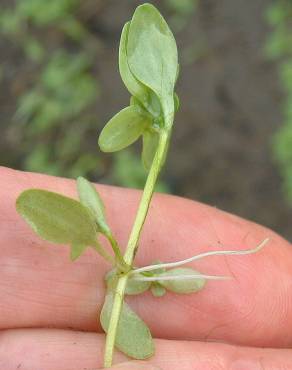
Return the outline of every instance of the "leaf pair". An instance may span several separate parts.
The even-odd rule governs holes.
[[[178,73],[178,56],[176,42],[172,33],[163,17],[155,7],[150,4],[143,4],[136,9],[128,27],[128,32],[126,49],[126,53],[129,69],[133,76],[142,84],[156,94],[162,107],[165,124],[168,125],[174,114],[174,89]],[[123,78],[126,80],[125,84],[130,91],[127,83],[127,79]]]
[[[176,268],[167,270],[163,268],[146,273],[142,274],[133,274],[128,278],[125,294],[130,295],[137,295],[146,292],[147,290],[151,290],[152,294],[157,297],[161,297],[168,291],[180,294],[186,294],[198,292],[199,290],[203,289],[206,283],[206,279],[197,271],[188,267],[181,268]],[[114,291],[118,280],[117,272],[115,269],[108,272],[105,277],[107,288],[109,290]]]
[[[136,8],[132,20],[126,23],[122,31],[119,53],[119,68],[121,77],[129,92],[155,117],[160,116],[161,112],[161,107],[166,123],[169,116],[173,116],[175,111],[174,94],[174,90],[179,71],[177,47],[174,37],[165,20],[156,8],[150,4],[144,4]]]
[[[115,345],[120,351],[135,359],[145,359],[151,357],[154,353],[154,343],[149,328],[129,306],[124,300],[119,320],[116,338]],[[204,279],[195,279],[186,278],[191,275],[198,275],[198,272],[190,268],[177,268],[166,271],[165,269],[158,270],[149,275],[157,277],[157,281],[152,282],[148,281],[129,279],[127,285],[125,293],[129,295],[140,294],[150,289],[153,295],[157,297],[163,296],[167,290],[177,293],[184,294],[200,291],[206,283]],[[113,305],[115,288],[118,281],[117,271],[113,270],[106,274],[107,294],[101,313],[100,318],[101,325],[105,332],[108,332],[109,324]],[[166,277],[172,278],[185,278],[177,280],[162,280]]]
[[[147,290],[146,285],[148,282],[148,289],[150,288],[153,295],[157,297],[163,296],[166,292],[166,290],[176,293],[181,294],[186,294],[198,292],[200,290],[205,286],[206,282],[204,275],[202,275],[197,271],[191,268],[176,268],[167,270],[163,269],[160,271],[152,271],[152,273],[148,272],[146,277],[141,274],[132,276],[132,279],[129,278],[127,288],[131,287],[131,294],[140,294],[139,289],[144,288],[143,292]],[[134,287],[136,290],[135,292]]]
[[[98,252],[104,256],[104,252],[97,240],[97,233],[107,226],[104,215],[104,207],[100,198],[94,187],[86,179],[78,178],[78,190],[81,202],[53,192],[37,189],[30,189],[23,192],[18,198],[16,204],[16,209],[39,236],[48,241],[60,244],[67,244],[71,245],[71,258],[74,260],[79,257],[86,247],[90,246],[95,248]]]
[[[156,8],[150,4],[144,4],[137,8],[131,21],[125,24],[121,37],[119,53],[119,68],[122,80],[132,96],[130,106],[122,110],[111,119],[104,128],[99,139],[100,149],[106,152],[111,152],[123,149],[143,136],[143,143],[142,160],[145,167],[149,169],[158,146],[160,130],[171,127],[174,114],[179,105],[178,96],[173,92],[178,74],[178,62],[176,42],[166,22]]]

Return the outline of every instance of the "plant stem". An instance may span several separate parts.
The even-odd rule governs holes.
[[[109,231],[105,233],[105,235],[109,241],[114,252],[116,258],[117,266],[118,264],[118,269],[122,271],[123,272],[128,272],[130,267],[125,261],[117,242],[110,231]]]
[[[165,154],[168,144],[170,132],[168,129],[161,132],[157,150],[154,157],[146,182],[132,230],[129,239],[126,251],[124,255],[124,261],[130,266],[132,266],[135,255],[137,251],[138,243],[143,225],[145,221],[158,176],[161,169]],[[106,341],[104,360],[104,367],[107,368],[112,366],[113,354],[119,319],[123,303],[126,285],[127,284],[128,274],[124,274],[119,279],[116,287],[114,300]]]

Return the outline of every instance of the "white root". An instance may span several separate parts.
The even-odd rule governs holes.
[[[153,282],[158,281],[164,281],[185,280],[197,279],[214,280],[229,280],[233,278],[229,276],[205,275],[203,274],[191,274],[189,275],[176,275],[178,276],[173,275],[153,276],[154,277],[135,276],[131,278],[132,280],[139,281],[149,281]]]
[[[141,273],[155,270],[160,269],[169,268],[167,269],[172,268],[184,265],[191,262],[207,257],[211,256],[222,255],[246,255],[256,253],[262,249],[269,241],[271,239],[267,238],[261,242],[258,246],[252,249],[242,250],[223,250],[206,252],[201,254],[196,255],[187,259],[171,263],[165,263],[153,265],[146,266],[141,268],[134,269],[131,273],[131,275],[141,274]]]

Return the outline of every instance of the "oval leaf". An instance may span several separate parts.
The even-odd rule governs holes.
[[[88,209],[77,201],[59,194],[43,190],[35,189],[31,189],[23,192],[18,198],[16,204],[16,208],[18,212],[30,225],[36,233],[44,239],[55,243],[66,244],[73,244],[79,246],[87,246],[93,244],[96,238],[96,227],[93,218]]]
[[[131,71],[138,81],[147,86],[155,92],[159,98],[163,108],[165,120],[167,124],[171,124],[174,113],[174,102],[173,97],[178,68],[178,58],[176,42],[172,33],[163,17],[153,5],[149,4],[145,4],[137,7],[129,26],[127,49],[128,63]]]
[[[176,293],[185,294],[196,292],[200,291],[204,287],[206,283],[206,279],[186,279],[184,280],[159,280],[159,284],[160,284],[168,290]],[[194,275],[201,274],[195,270],[191,268],[175,268],[177,269],[172,269],[165,272],[159,276],[174,276]]]
[[[102,200],[94,185],[89,182],[89,181],[82,177],[78,177],[77,182],[77,188],[80,201],[84,205],[90,209],[93,214],[96,221],[101,230],[106,231],[110,230],[106,222],[105,215],[105,208]]]
[[[154,343],[149,328],[129,306],[125,301],[123,305],[117,330],[116,342],[115,344],[118,349],[130,357],[136,359],[146,359],[154,355]],[[108,293],[106,297],[104,305],[101,312],[100,319],[101,325],[105,332],[108,330],[113,303],[113,299],[114,297],[112,293]]]
[[[130,70],[128,63],[127,50],[128,34],[129,30],[130,22],[127,22],[124,26],[122,31],[119,50],[119,69],[121,77],[125,85],[130,93],[141,102],[144,104],[147,102],[148,92],[149,94],[149,88],[148,88],[136,79]]]
[[[106,125],[103,129],[100,135],[99,140],[99,145],[102,151],[107,152],[112,152],[120,150],[128,146],[137,140],[143,132],[146,127],[152,123],[149,117],[142,113],[140,108],[136,106],[130,106],[122,110],[111,119]]]

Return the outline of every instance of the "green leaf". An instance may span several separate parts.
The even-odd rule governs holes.
[[[93,214],[96,221],[98,225],[102,231],[108,231],[109,228],[106,222],[105,215],[105,208],[102,200],[94,185],[89,182],[89,181],[82,177],[77,177],[77,188],[80,201],[83,205],[89,208]]]
[[[159,284],[160,284],[168,290],[176,293],[185,294],[197,292],[205,287],[206,281],[204,278],[200,279],[195,279],[186,277],[186,279],[182,280],[159,280]],[[197,275],[201,273],[191,268],[176,268],[167,271],[161,274],[160,277],[167,276],[179,276],[181,277],[185,275]]]
[[[131,71],[138,81],[152,89],[156,93],[160,100],[163,108],[165,120],[168,126],[172,123],[174,112],[174,101],[173,97],[178,68],[178,59],[176,43],[172,33],[164,19],[156,8],[150,4],[143,4],[137,8],[130,23],[128,37],[127,49],[128,63]]]
[[[130,93],[141,102],[146,105],[149,92],[149,88],[148,88],[137,80],[134,76],[130,70],[128,63],[127,50],[128,34],[129,30],[130,22],[127,22],[123,28],[121,36],[119,52],[119,69],[121,77],[125,85]]]
[[[131,106],[136,105],[144,112],[151,115],[153,119],[153,121],[152,126],[156,125],[157,126],[157,121],[162,121],[162,117],[161,116],[162,110],[160,102],[157,96],[154,92],[150,90],[147,102],[142,105],[142,104],[135,96],[131,96],[130,100],[130,104]],[[162,127],[163,126],[159,125],[158,126]]]
[[[72,243],[71,248],[71,252],[70,256],[72,261],[75,261],[84,251],[86,247],[86,245],[82,244]]]
[[[153,117],[158,118],[160,118],[163,112],[162,113],[162,109],[160,101],[156,94],[152,91],[151,91],[149,95],[149,100],[147,108],[150,113],[151,113]]]
[[[130,106],[125,108],[115,115],[107,124],[103,129],[100,135],[99,140],[99,145],[102,151],[107,152],[112,152],[120,150],[125,148],[137,140],[141,135],[147,126],[151,125],[151,120],[148,115],[143,114],[140,108],[136,106]]]
[[[136,359],[146,359],[154,355],[154,343],[149,329],[143,321],[139,317],[129,306],[125,301],[123,304],[117,330],[116,342],[115,344],[118,349],[130,357]],[[106,296],[105,302],[101,312],[100,319],[101,325],[105,332],[108,330],[114,297],[113,293],[108,293]]]
[[[139,281],[129,278],[127,282],[127,284],[125,292],[128,295],[137,295],[145,292],[150,288],[151,284],[151,282],[147,281]]]
[[[96,239],[96,227],[92,216],[88,209],[77,201],[56,193],[50,192],[45,190],[33,189],[23,191],[16,201],[16,208],[19,214],[24,218],[37,234],[44,239],[55,243],[66,244],[72,244],[78,248],[82,246],[88,246],[94,244]],[[74,250],[73,257],[77,254]]]
[[[166,294],[166,290],[163,286],[158,283],[154,282],[153,284],[152,282],[151,289],[151,293],[152,293],[154,297],[161,297],[165,295]]]
[[[153,159],[157,149],[159,140],[159,134],[155,132],[145,131],[143,134],[143,141],[142,160],[143,164],[145,168],[145,169],[149,170],[153,161]]]

